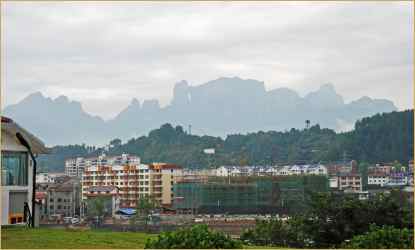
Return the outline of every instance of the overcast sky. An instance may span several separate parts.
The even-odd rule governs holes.
[[[293,89],[304,95],[319,88],[322,84],[330,82],[348,102],[364,95],[392,100],[399,109],[411,108],[413,104],[413,4],[409,2],[401,3],[381,2],[279,3],[150,3],[130,2],[114,4],[109,2],[93,3],[32,3],[2,2],[2,74],[3,106],[16,103],[32,92],[39,91],[50,97],[65,95],[71,99],[81,101],[86,111],[108,119],[127,106],[134,96],[141,101],[152,98],[159,99],[163,106],[171,100],[174,83],[184,79],[194,86],[223,76],[249,78],[264,81],[267,89],[286,87]]]

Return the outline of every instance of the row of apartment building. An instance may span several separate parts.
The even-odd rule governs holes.
[[[410,161],[408,167],[402,166],[395,166],[392,164],[388,164],[382,165],[378,164],[375,166],[369,167],[368,172],[368,185],[391,186],[407,186],[405,185],[413,186],[414,182],[413,181],[413,161]]]
[[[222,170],[223,172],[223,167],[212,170],[207,169],[201,170],[183,170],[176,165],[163,163],[144,164],[115,165],[97,166],[85,168],[81,178],[82,187],[81,192],[82,200],[85,202],[95,197],[104,196],[112,198],[112,211],[116,211],[120,208],[134,208],[141,197],[145,197],[152,196],[163,208],[171,208],[175,203],[177,198],[174,189],[175,184],[180,183],[209,183],[209,176],[216,175]],[[342,164],[325,166],[320,164],[318,165],[286,166],[278,168],[281,171],[279,176],[302,175],[323,175],[328,177],[330,189],[350,193],[356,193],[363,198],[367,198],[368,192],[362,190],[363,186],[363,181],[362,177],[358,171],[356,162],[353,161],[348,164]],[[379,165],[369,168],[369,179],[372,173],[377,173],[382,172],[390,174],[397,172],[393,167],[390,168],[383,165]],[[227,175],[235,177],[255,173],[255,170],[261,170],[261,167],[255,167],[249,172],[247,171],[243,174],[239,174]],[[238,169],[247,169],[250,167],[233,167],[224,169],[230,170]],[[54,206],[50,203],[50,213],[54,214],[52,209]],[[64,215],[72,215],[69,212]],[[66,209],[71,209],[67,205]],[[223,174],[218,176],[227,176]]]
[[[89,167],[108,166],[120,165],[121,166],[134,166],[140,164],[140,159],[139,157],[127,154],[123,154],[118,156],[108,156],[104,154],[97,157],[88,157],[90,158],[79,157],[71,159],[67,159],[65,162],[65,172],[67,176],[74,177],[81,177],[83,172],[84,172],[85,168]]]
[[[222,166],[212,171],[212,175],[225,177],[230,176],[266,176],[295,175],[304,174],[327,175],[327,169],[324,165],[318,164],[312,164],[310,165],[304,165],[270,166]]]
[[[209,171],[203,170],[204,174],[223,177],[236,176],[276,176],[299,175],[327,175],[330,179],[331,188],[337,188],[341,190],[345,189],[350,186],[352,190],[357,190],[361,189],[362,178],[357,168],[357,161],[351,161],[350,163],[324,165],[320,164],[281,166],[222,166],[216,169]],[[369,185],[378,185],[382,186],[386,185],[397,186],[413,185],[413,161],[410,161],[408,167],[396,167],[392,164],[377,164],[374,166],[369,167],[367,180]]]
[[[82,200],[86,200],[90,197],[101,195],[101,188],[106,187],[112,191],[104,191],[116,195],[119,199],[118,203],[120,207],[135,207],[138,200],[142,197],[150,196],[161,205],[166,207],[171,206],[171,201],[173,196],[172,191],[177,176],[181,175],[182,168],[173,164],[162,163],[142,164],[140,158],[134,155],[124,154],[117,156],[108,156],[104,154],[97,157],[83,158],[81,157],[65,160],[65,172],[68,176],[81,178],[82,190]],[[93,187],[101,187],[98,189]]]

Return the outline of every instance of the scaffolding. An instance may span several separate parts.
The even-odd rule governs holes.
[[[324,192],[328,191],[328,179],[324,176],[286,176],[282,177],[254,177],[256,178],[243,177],[233,178],[231,184],[216,178],[216,182],[200,183],[188,183],[190,182],[177,183],[174,187],[175,200],[173,207],[178,210],[185,210],[195,214],[199,213],[216,214],[222,214],[226,213],[233,214],[261,214],[292,213],[301,212],[306,206],[306,200],[308,195],[312,192]]]

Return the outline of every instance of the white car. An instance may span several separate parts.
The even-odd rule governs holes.
[[[65,217],[63,218],[64,222],[65,223],[70,223],[73,218],[71,217]]]
[[[80,222],[78,218],[72,218],[71,221],[72,224],[76,224]]]
[[[204,221],[203,218],[195,218],[194,221],[195,223],[199,223]]]

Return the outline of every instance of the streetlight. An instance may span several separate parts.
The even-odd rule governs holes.
[[[21,144],[27,149],[31,158],[33,162],[33,166],[32,183],[32,212],[31,225],[33,229],[35,225],[35,198],[36,190],[35,192],[36,186],[36,169],[37,163],[34,155],[29,144],[25,138],[23,137],[21,133],[18,132],[17,131],[16,136]]]

